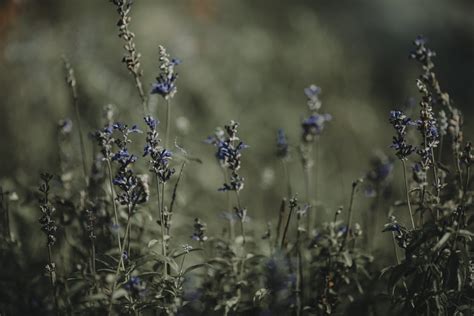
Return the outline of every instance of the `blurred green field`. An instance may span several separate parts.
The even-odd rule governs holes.
[[[321,140],[322,155],[316,197],[331,210],[348,203],[351,180],[364,175],[369,165],[368,160],[377,149],[389,153],[392,130],[387,120],[389,110],[406,106],[417,93],[415,82],[419,72],[418,65],[407,58],[412,39],[418,34],[425,34],[438,54],[436,61],[440,82],[469,120],[473,116],[474,86],[473,74],[474,64],[474,3],[470,1],[302,1],[238,1],[224,0],[162,1],[140,0],[135,3],[131,28],[135,33],[137,46],[142,55],[143,82],[148,90],[158,72],[157,48],[160,43],[183,62],[179,67],[178,93],[172,102],[174,120],[173,137],[194,156],[201,158],[203,165],[194,164],[188,168],[179,199],[180,209],[175,221],[188,221],[198,214],[206,220],[218,218],[224,196],[216,191],[223,181],[213,155],[214,149],[201,142],[218,126],[234,119],[241,123],[241,136],[251,146],[244,154],[242,172],[247,181],[243,197],[251,218],[267,221],[274,218],[285,187],[279,162],[274,157],[276,128],[284,127],[294,145],[299,141],[299,124],[306,107],[303,88],[312,83],[322,86],[323,111],[334,116]],[[122,64],[122,41],[117,37],[115,9],[108,1],[87,0],[81,1],[5,1],[0,1],[1,18],[0,67],[0,144],[0,182],[7,188],[22,191],[21,202],[28,200],[27,189],[37,185],[35,174],[41,170],[58,171],[56,122],[74,114],[65,82],[61,56],[66,55],[76,69],[81,109],[88,133],[100,127],[102,106],[114,103],[119,113],[118,120],[141,123],[140,102],[131,78]],[[302,171],[296,149],[291,165],[295,191],[302,192]],[[160,119],[164,115],[164,102],[152,95],[150,105]],[[474,125],[467,119],[466,136],[473,136]],[[370,203],[362,198],[358,207],[359,215]],[[87,141],[87,149],[92,157],[93,142]],[[395,198],[403,188],[395,182]],[[36,220],[37,213],[23,214]]]

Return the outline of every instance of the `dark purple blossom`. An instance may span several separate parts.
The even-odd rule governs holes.
[[[125,285],[125,288],[132,296],[137,297],[141,297],[145,296],[146,292],[146,284],[140,277],[136,276],[132,276]]]
[[[315,113],[303,120],[302,125],[303,132],[302,137],[304,142],[309,142],[313,141],[316,137],[320,135],[324,129],[325,123],[332,120],[332,116],[329,114],[319,114]]]
[[[160,146],[160,141],[158,133],[156,128],[159,122],[150,116],[146,116],[144,119],[149,129],[147,133],[146,144],[144,148],[144,152],[143,156],[150,156],[150,171],[156,174],[161,182],[167,182],[175,172],[175,169],[169,167],[170,161],[173,155],[172,152]]]
[[[225,126],[225,130],[227,134],[227,137],[225,137],[222,129],[217,129],[215,135],[209,136],[205,142],[214,145],[217,149],[216,154],[215,154],[222,167],[229,169],[231,173],[230,180],[229,182],[224,184],[218,191],[240,191],[244,186],[244,178],[238,174],[241,164],[241,151],[249,146],[242,142],[237,135],[237,129],[239,125],[237,122],[231,121],[230,124]]]
[[[176,81],[178,77],[178,73],[175,72],[174,67],[180,64],[180,60],[170,57],[166,50],[163,46],[159,46],[160,73],[158,77],[156,78],[156,82],[152,85],[152,89],[151,93],[160,95],[167,100],[173,97],[176,92],[177,92]]]
[[[283,129],[279,128],[277,132],[277,141],[276,145],[277,149],[276,151],[277,157],[282,158],[287,158],[289,154],[289,146],[287,138]]]
[[[406,160],[408,156],[412,154],[416,150],[413,146],[407,143],[405,138],[406,136],[408,126],[414,125],[413,121],[409,118],[401,111],[391,111],[390,114],[389,120],[396,132],[396,134],[393,138],[391,147],[396,150],[396,154],[399,159]]]

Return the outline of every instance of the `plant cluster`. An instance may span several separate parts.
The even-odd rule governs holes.
[[[413,119],[400,110],[391,111],[389,121],[396,131],[391,146],[402,166],[405,195],[403,201],[392,201],[392,190],[396,159],[384,153],[377,153],[364,176],[352,182],[349,203],[336,209],[325,209],[333,218],[323,223],[315,210],[324,197],[317,195],[319,154],[324,149],[319,140],[331,125],[332,116],[321,112],[320,88],[312,84],[305,90],[307,112],[299,124],[300,139],[293,144],[282,129],[277,131],[274,158],[282,164],[281,180],[287,185],[274,217],[267,225],[252,221],[249,215],[258,212],[245,206],[249,193],[244,187],[245,158],[252,150],[240,137],[245,125],[232,120],[203,141],[215,147],[216,167],[222,171],[224,184],[208,195],[224,195],[228,205],[216,205],[216,211],[223,208],[228,225],[223,231],[207,224],[194,213],[186,243],[178,243],[173,230],[173,215],[181,211],[176,203],[186,165],[194,163],[183,148],[167,144],[171,131],[171,100],[177,92],[177,74],[174,68],[181,63],[159,45],[160,72],[147,94],[141,81],[142,71],[130,26],[132,1],[113,0],[120,17],[117,26],[127,52],[123,60],[134,79],[143,109],[143,124],[126,124],[115,120],[115,109],[106,106],[102,120],[103,126],[90,135],[95,143],[93,161],[89,166],[82,128],[77,84],[71,64],[65,59],[66,81],[71,91],[76,123],[64,118],[58,125],[58,141],[60,148],[60,166],[52,173],[41,173],[37,202],[29,201],[24,205],[33,206],[40,220],[37,229],[44,233],[43,248],[38,257],[26,260],[22,240],[24,236],[11,231],[12,208],[24,207],[16,193],[0,189],[0,315],[378,315],[382,313],[397,315],[463,315],[473,309],[473,281],[472,276],[473,200],[470,173],[474,157],[471,143],[464,140],[462,129],[463,117],[447,94],[442,90],[434,72],[434,52],[427,47],[426,39],[419,37],[410,56],[422,65],[422,73],[416,83],[420,93],[419,116]],[[372,237],[383,229],[393,242],[393,260],[387,268],[373,250]],[[161,96],[167,109],[165,129],[149,111],[147,101],[150,94]],[[297,155],[304,173],[304,192],[299,196],[293,186],[292,161]],[[81,139],[82,178],[69,158],[77,151],[71,144],[71,134]],[[361,191],[373,201],[368,210],[361,210],[357,203]],[[370,227],[371,217],[388,219],[384,227]],[[43,267],[38,272],[30,268],[38,264]],[[365,223],[354,222],[360,216]]]

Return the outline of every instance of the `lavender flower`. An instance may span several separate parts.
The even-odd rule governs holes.
[[[117,195],[116,199],[121,205],[125,205],[133,208],[135,205],[145,203],[149,197],[149,192],[148,185],[143,180],[136,175],[134,173],[130,166],[136,161],[137,157],[133,155],[128,154],[128,151],[121,150],[121,155],[119,159],[115,159],[119,164],[119,168],[116,175],[113,180],[113,184],[121,190]]]
[[[70,134],[72,130],[73,126],[73,124],[71,120],[69,119],[61,119],[58,123],[58,125],[57,125],[59,133],[64,136]]]
[[[403,112],[399,111],[391,111],[389,119],[390,122],[393,126],[397,134],[395,137],[394,135],[391,147],[395,149],[397,157],[402,160],[406,160],[415,150],[414,146],[407,144],[405,139],[407,127],[413,124],[412,120],[406,116]]]
[[[393,160],[388,157],[382,153],[378,153],[371,161],[371,169],[367,173],[365,177],[366,181],[365,194],[368,197],[374,197],[382,193],[387,193],[388,184],[391,175],[393,171],[394,165]]]
[[[147,133],[146,144],[144,148],[144,152],[143,156],[150,156],[150,171],[156,174],[161,182],[167,182],[175,172],[175,169],[170,167],[169,165],[173,155],[172,152],[160,146],[160,142],[159,135],[156,128],[159,122],[150,116],[146,116],[144,119],[149,129]]]
[[[332,120],[332,116],[329,114],[318,114],[316,113],[303,120],[302,124],[303,132],[302,136],[303,142],[307,143],[312,142],[315,138],[321,134],[324,128],[325,123]]]
[[[116,199],[121,205],[128,206],[129,210],[134,208],[136,205],[144,203],[148,200],[149,196],[148,186],[143,179],[136,175],[132,169],[131,166],[137,161],[138,157],[129,153],[127,146],[131,141],[129,138],[129,134],[138,133],[142,133],[135,124],[130,128],[125,124],[117,122],[110,127],[106,127],[102,133],[97,134],[99,139],[104,136],[107,143],[114,143],[119,149],[115,154],[109,153],[110,161],[116,162],[119,166],[112,183],[120,189],[117,195]],[[117,131],[121,137],[113,138],[111,129]]]
[[[172,59],[164,47],[160,45],[159,48],[159,53],[160,69],[161,73],[159,75],[156,79],[156,83],[152,84],[152,94],[158,94],[167,100],[173,97],[177,91],[176,82],[178,75],[173,68],[181,63],[178,59]]]
[[[278,158],[284,159],[288,157],[289,153],[289,146],[287,138],[283,129],[279,128],[277,132],[277,141],[276,148],[277,146],[276,154]]]
[[[308,99],[307,102],[308,107],[310,111],[314,112],[318,111],[321,107],[322,103],[319,98],[319,94],[321,93],[321,88],[313,84],[303,90]]]
[[[113,155],[112,153],[114,141],[114,138],[112,137],[113,129],[111,125],[108,125],[102,129],[97,131],[94,133],[94,137],[96,140],[99,147],[104,160],[111,161]]]
[[[389,216],[389,220],[390,222],[384,225],[384,230],[383,228],[382,232],[390,232],[394,233],[394,236],[398,244],[401,248],[406,248],[409,242],[410,237],[407,228],[397,222],[396,218],[393,216]]]
[[[420,119],[415,122],[422,137],[422,143],[417,152],[421,160],[420,163],[422,168],[426,171],[434,164],[432,152],[434,148],[436,148],[439,142],[439,134],[437,124],[433,110],[431,106],[431,94],[425,84],[421,80],[417,80],[417,87],[422,95],[422,99],[420,102]]]
[[[209,136],[206,142],[217,147],[216,157],[222,166],[230,170],[231,172],[231,177],[229,183],[225,183],[218,191],[240,191],[244,185],[244,178],[238,174],[241,164],[241,151],[249,146],[243,143],[237,135],[237,129],[239,125],[237,122],[231,121],[230,124],[225,126],[227,137],[221,134],[217,134],[213,136]]]
[[[126,290],[133,296],[138,297],[143,297],[145,294],[146,288],[146,284],[140,277],[136,276],[132,276],[125,285]]]
[[[389,159],[386,157],[379,157],[379,159],[375,160],[375,158],[372,162],[372,164],[373,168],[367,173],[366,178],[371,181],[374,182],[378,183],[382,182],[388,178],[391,174],[393,170],[393,161]]]

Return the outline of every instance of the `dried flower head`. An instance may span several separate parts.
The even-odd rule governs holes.
[[[208,240],[208,238],[205,234],[207,228],[205,227],[207,226],[206,223],[202,222],[199,218],[195,218],[194,223],[194,231],[192,236],[190,237],[194,240],[201,242]]]
[[[41,178],[42,182],[39,188],[41,195],[39,198],[40,209],[42,214],[38,222],[41,224],[41,229],[45,234],[47,238],[47,245],[52,246],[56,241],[56,237],[57,225],[53,217],[56,210],[50,201],[49,195],[50,193],[50,182],[53,178],[52,174],[46,173],[41,173]]]

